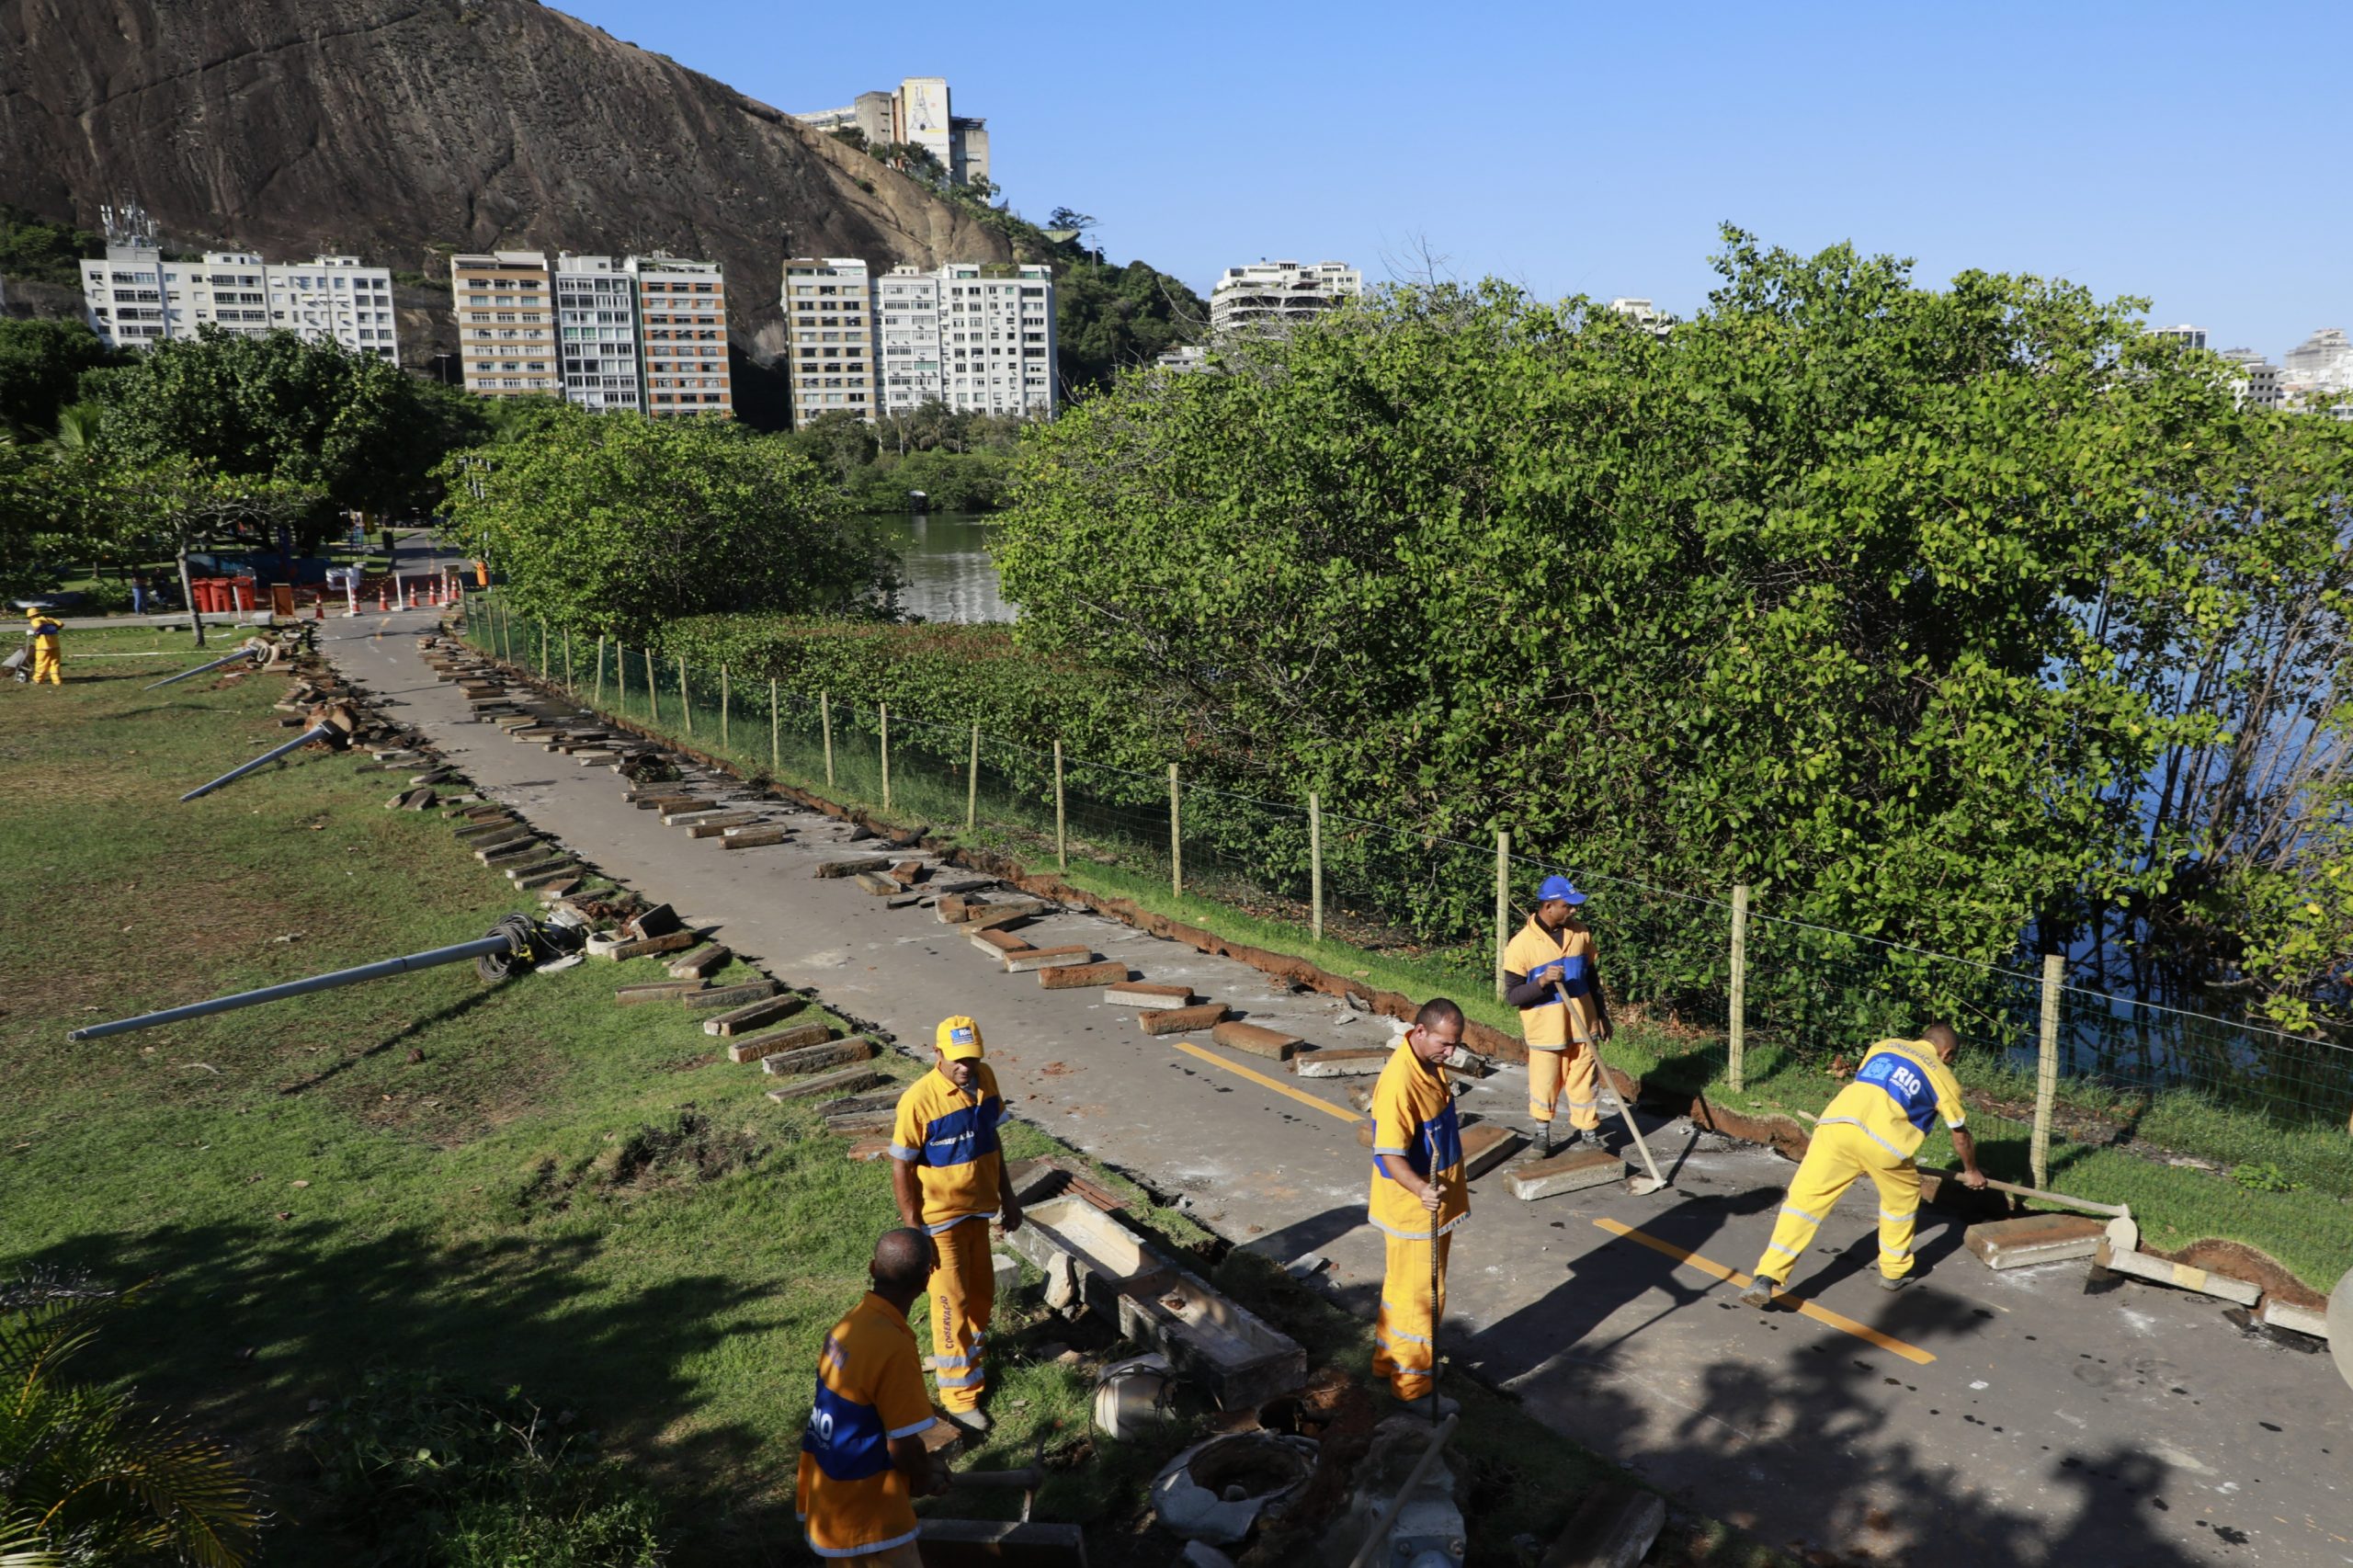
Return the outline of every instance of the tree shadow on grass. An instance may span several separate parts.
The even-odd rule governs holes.
[[[763,1333],[774,1325],[738,1313],[756,1293],[718,1275],[681,1275],[625,1294],[597,1279],[588,1267],[603,1244],[592,1237],[509,1237],[442,1245],[410,1227],[361,1237],[335,1225],[290,1222],[278,1227],[227,1223],[76,1238],[19,1261],[22,1267],[81,1270],[111,1286],[154,1276],[156,1284],[90,1355],[85,1374],[131,1382],[142,1399],[237,1442],[262,1482],[276,1517],[268,1557],[279,1563],[346,1563],[357,1543],[341,1538],[311,1490],[301,1433],[317,1403],[345,1396],[369,1367],[441,1370],[455,1385],[493,1394],[517,1387],[565,1431],[597,1432],[604,1446],[651,1470],[677,1518],[698,1517],[722,1500],[718,1478],[740,1478],[754,1458],[758,1440],[743,1427],[701,1426],[683,1437],[676,1430],[699,1405],[696,1381],[682,1369],[731,1335]]]

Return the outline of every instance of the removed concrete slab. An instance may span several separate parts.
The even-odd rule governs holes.
[[[2106,1222],[2083,1216],[2040,1213],[1970,1226],[1963,1240],[1966,1247],[1990,1267],[2003,1269],[2094,1256],[2106,1235]]]
[[[2254,1307],[2264,1293],[2259,1286],[2184,1264],[2174,1263],[2143,1252],[2122,1253],[2111,1247],[2103,1236],[2092,1259],[2097,1267],[2141,1279],[2203,1293],[2245,1307]]]
[[[767,1055],[759,1059],[762,1071],[768,1075],[797,1076],[833,1067],[848,1066],[873,1059],[879,1048],[865,1036],[857,1036],[835,1041],[822,1041]]]
[[[768,1056],[827,1041],[832,1034],[831,1027],[822,1021],[811,1021],[765,1034],[748,1035],[731,1043],[727,1051],[728,1060],[738,1064],[761,1061]]]
[[[1211,1040],[1220,1046],[1277,1061],[1287,1061],[1304,1048],[1304,1041],[1295,1035],[1237,1020],[1229,1019],[1212,1024],[1211,1030]]]
[[[1461,1131],[1464,1180],[1475,1180],[1495,1168],[1526,1146],[1526,1139],[1515,1131],[1497,1123],[1481,1121],[1463,1128]]]
[[[1511,1174],[1509,1185],[1514,1197],[1526,1202],[1624,1180],[1630,1172],[1624,1160],[1603,1149],[1579,1150],[1520,1166]]]
[[[1189,1004],[1194,994],[1188,986],[1131,981],[1107,987],[1103,999],[1107,1006],[1155,1009],[1180,1007]]]
[[[800,1011],[806,1004],[806,999],[797,994],[784,994],[756,999],[704,1021],[704,1032],[725,1039],[745,1035]]]
[[[1346,1049],[1342,1050],[1319,1050],[1295,1060],[1293,1070],[1298,1076],[1314,1078],[1376,1076],[1383,1070],[1393,1053],[1392,1050]]]
[[[862,873],[886,871],[892,862],[887,856],[869,856],[819,863],[813,873],[818,879],[837,879],[856,876]]]
[[[1659,1494],[1619,1482],[1602,1482],[1592,1490],[1540,1562],[1540,1568],[1634,1568],[1649,1552],[1665,1523],[1665,1504]]]
[[[891,1081],[888,1075],[878,1070],[863,1066],[856,1066],[808,1078],[791,1085],[768,1091],[767,1097],[779,1103],[852,1093]]]
[[[1210,1029],[1226,1017],[1228,1010],[1223,1003],[1211,1002],[1197,1006],[1145,1011],[1138,1014],[1138,1020],[1143,1033],[1149,1036],[1163,1036]]]
[[[1049,969],[1090,964],[1097,957],[1093,949],[1083,945],[1065,945],[1049,948],[1031,948],[1017,952],[1008,952],[1003,960],[1006,973],[1025,973]]]
[[[710,943],[695,949],[667,964],[667,972],[676,978],[704,980],[724,966],[733,955],[731,949],[722,944]]]
[[[1043,968],[1038,971],[1041,987],[1048,990],[1080,989],[1124,981],[1129,972],[1126,963],[1117,960]]]

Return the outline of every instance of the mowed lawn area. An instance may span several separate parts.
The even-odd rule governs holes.
[[[266,1560],[301,1563],[346,1561],[352,1547],[311,1504],[303,1428],[370,1369],[431,1369],[491,1397],[517,1386],[566,1432],[589,1432],[649,1471],[672,1506],[684,1562],[796,1560],[790,1483],[818,1341],[860,1290],[872,1237],[895,1221],[881,1166],[851,1164],[809,1115],[765,1101],[756,1072],[727,1062],[694,1016],[670,1004],[616,1007],[613,987],[662,973],[654,959],[483,984],[470,962],[107,1040],[68,1043],[71,1027],[475,937],[529,900],[463,851],[439,816],[381,809],[405,776],[355,774],[355,758],[310,750],[187,806],[176,796],[287,736],[268,705],[287,689],[277,674],[141,691],[146,681],[198,662],[182,633],[72,634],[65,688],[0,688],[0,759],[11,784],[0,824],[0,861],[14,869],[0,971],[0,1278],[37,1268],[85,1270],[107,1285],[156,1281],[83,1366],[240,1443],[277,1512]],[[1076,1391],[1035,1402],[1042,1416],[1078,1412]],[[154,661],[87,657],[153,647],[182,650]]]
[[[72,633],[63,689],[0,688],[0,762],[9,781],[0,860],[14,869],[0,970],[0,1279],[43,1268],[85,1271],[108,1286],[154,1281],[79,1369],[236,1442],[273,1509],[263,1561],[341,1567],[376,1558],[324,1503],[311,1447],[322,1422],[374,1371],[429,1372],[491,1400],[517,1388],[564,1435],[585,1435],[658,1489],[678,1563],[802,1562],[790,1487],[821,1335],[859,1292],[873,1235],[894,1221],[882,1168],[852,1162],[808,1112],[767,1102],[756,1073],[727,1062],[693,1016],[669,1004],[616,1007],[615,986],[660,975],[659,960],[590,964],[486,987],[467,963],[95,1042],[68,1043],[70,1028],[474,937],[529,901],[465,852],[441,817],[381,809],[406,775],[355,773],[356,757],[309,751],[185,807],[176,797],[283,738],[276,674],[141,690],[145,682],[199,662],[183,632]],[[1097,1562],[1165,1562],[1173,1543],[1144,1526],[1143,1483],[1199,1426],[1181,1421],[1154,1442],[1124,1446],[1089,1436],[1090,1373],[1032,1354],[1087,1337],[1026,1304],[999,1312],[998,1433],[972,1465],[1024,1464],[1040,1437],[1055,1471],[1038,1517],[1087,1524]],[[1496,1397],[1463,1385],[1474,1561],[1508,1561],[1514,1534],[1555,1532],[1605,1466]],[[1252,1304],[1280,1311],[1316,1359],[1363,1376],[1369,1331],[1235,1253],[1217,1277]],[[1770,1555],[1708,1520],[1678,1519],[1655,1561],[1745,1564]],[[1188,1221],[1098,1169],[1173,1250],[1206,1239]],[[943,1511],[989,1515],[1017,1506],[1003,1494],[961,1494]],[[1006,1138],[1014,1156],[1068,1151],[1017,1124]]]

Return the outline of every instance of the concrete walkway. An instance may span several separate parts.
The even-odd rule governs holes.
[[[1524,1205],[1495,1173],[1473,1186],[1473,1219],[1456,1244],[1444,1343],[1451,1361],[1518,1393],[1540,1418],[1703,1511],[1745,1526],[1770,1543],[1862,1562],[1949,1564],[2353,1563],[2353,1399],[2326,1359],[2240,1330],[2209,1299],[2131,1282],[2088,1296],[2082,1262],[1996,1275],[1960,1250],[1956,1226],[1923,1210],[1924,1282],[1895,1297],[1876,1289],[1872,1203],[1850,1194],[1802,1267],[1797,1288],[1853,1327],[1739,1307],[1732,1288],[1681,1254],[1745,1272],[1758,1255],[1790,1166],[1675,1121],[1651,1137],[1672,1187],[1644,1199],[1614,1186]],[[950,1012],[980,1017],[1010,1107],[1019,1115],[1169,1194],[1222,1236],[1283,1262],[1313,1251],[1333,1260],[1319,1283],[1361,1317],[1374,1311],[1382,1248],[1363,1218],[1369,1170],[1339,1080],[1301,1080],[1267,1060],[1150,1038],[1096,991],[1045,992],[1032,975],[1003,975],[926,908],[892,909],[848,881],[813,879],[814,863],[847,852],[847,828],[801,812],[791,843],[729,853],[625,804],[618,776],[506,738],[423,666],[414,642],[435,619],[425,611],[326,624],[321,646],[477,783],[589,861],[704,925],[782,980],[916,1043]],[[1320,995],[1295,995],[1252,970],[1091,916],[1066,914],[1022,932],[1036,946],[1079,942],[1156,982],[1177,983],[1328,1049],[1386,1045],[1392,1027]],[[1513,1069],[1469,1088],[1464,1111],[1515,1125],[1525,1108],[1524,1075]]]

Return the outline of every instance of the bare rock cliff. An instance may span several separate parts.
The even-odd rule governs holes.
[[[331,246],[398,269],[438,274],[450,249],[526,248],[619,254],[661,250],[724,263],[736,343],[754,353],[778,348],[779,265],[787,253],[858,256],[879,264],[1009,259],[1009,244],[964,209],[717,82],[529,0],[0,0],[0,200],[96,228],[101,203],[142,202],[176,248],[233,244],[290,258]],[[430,312],[404,310],[405,356],[429,347]]]

